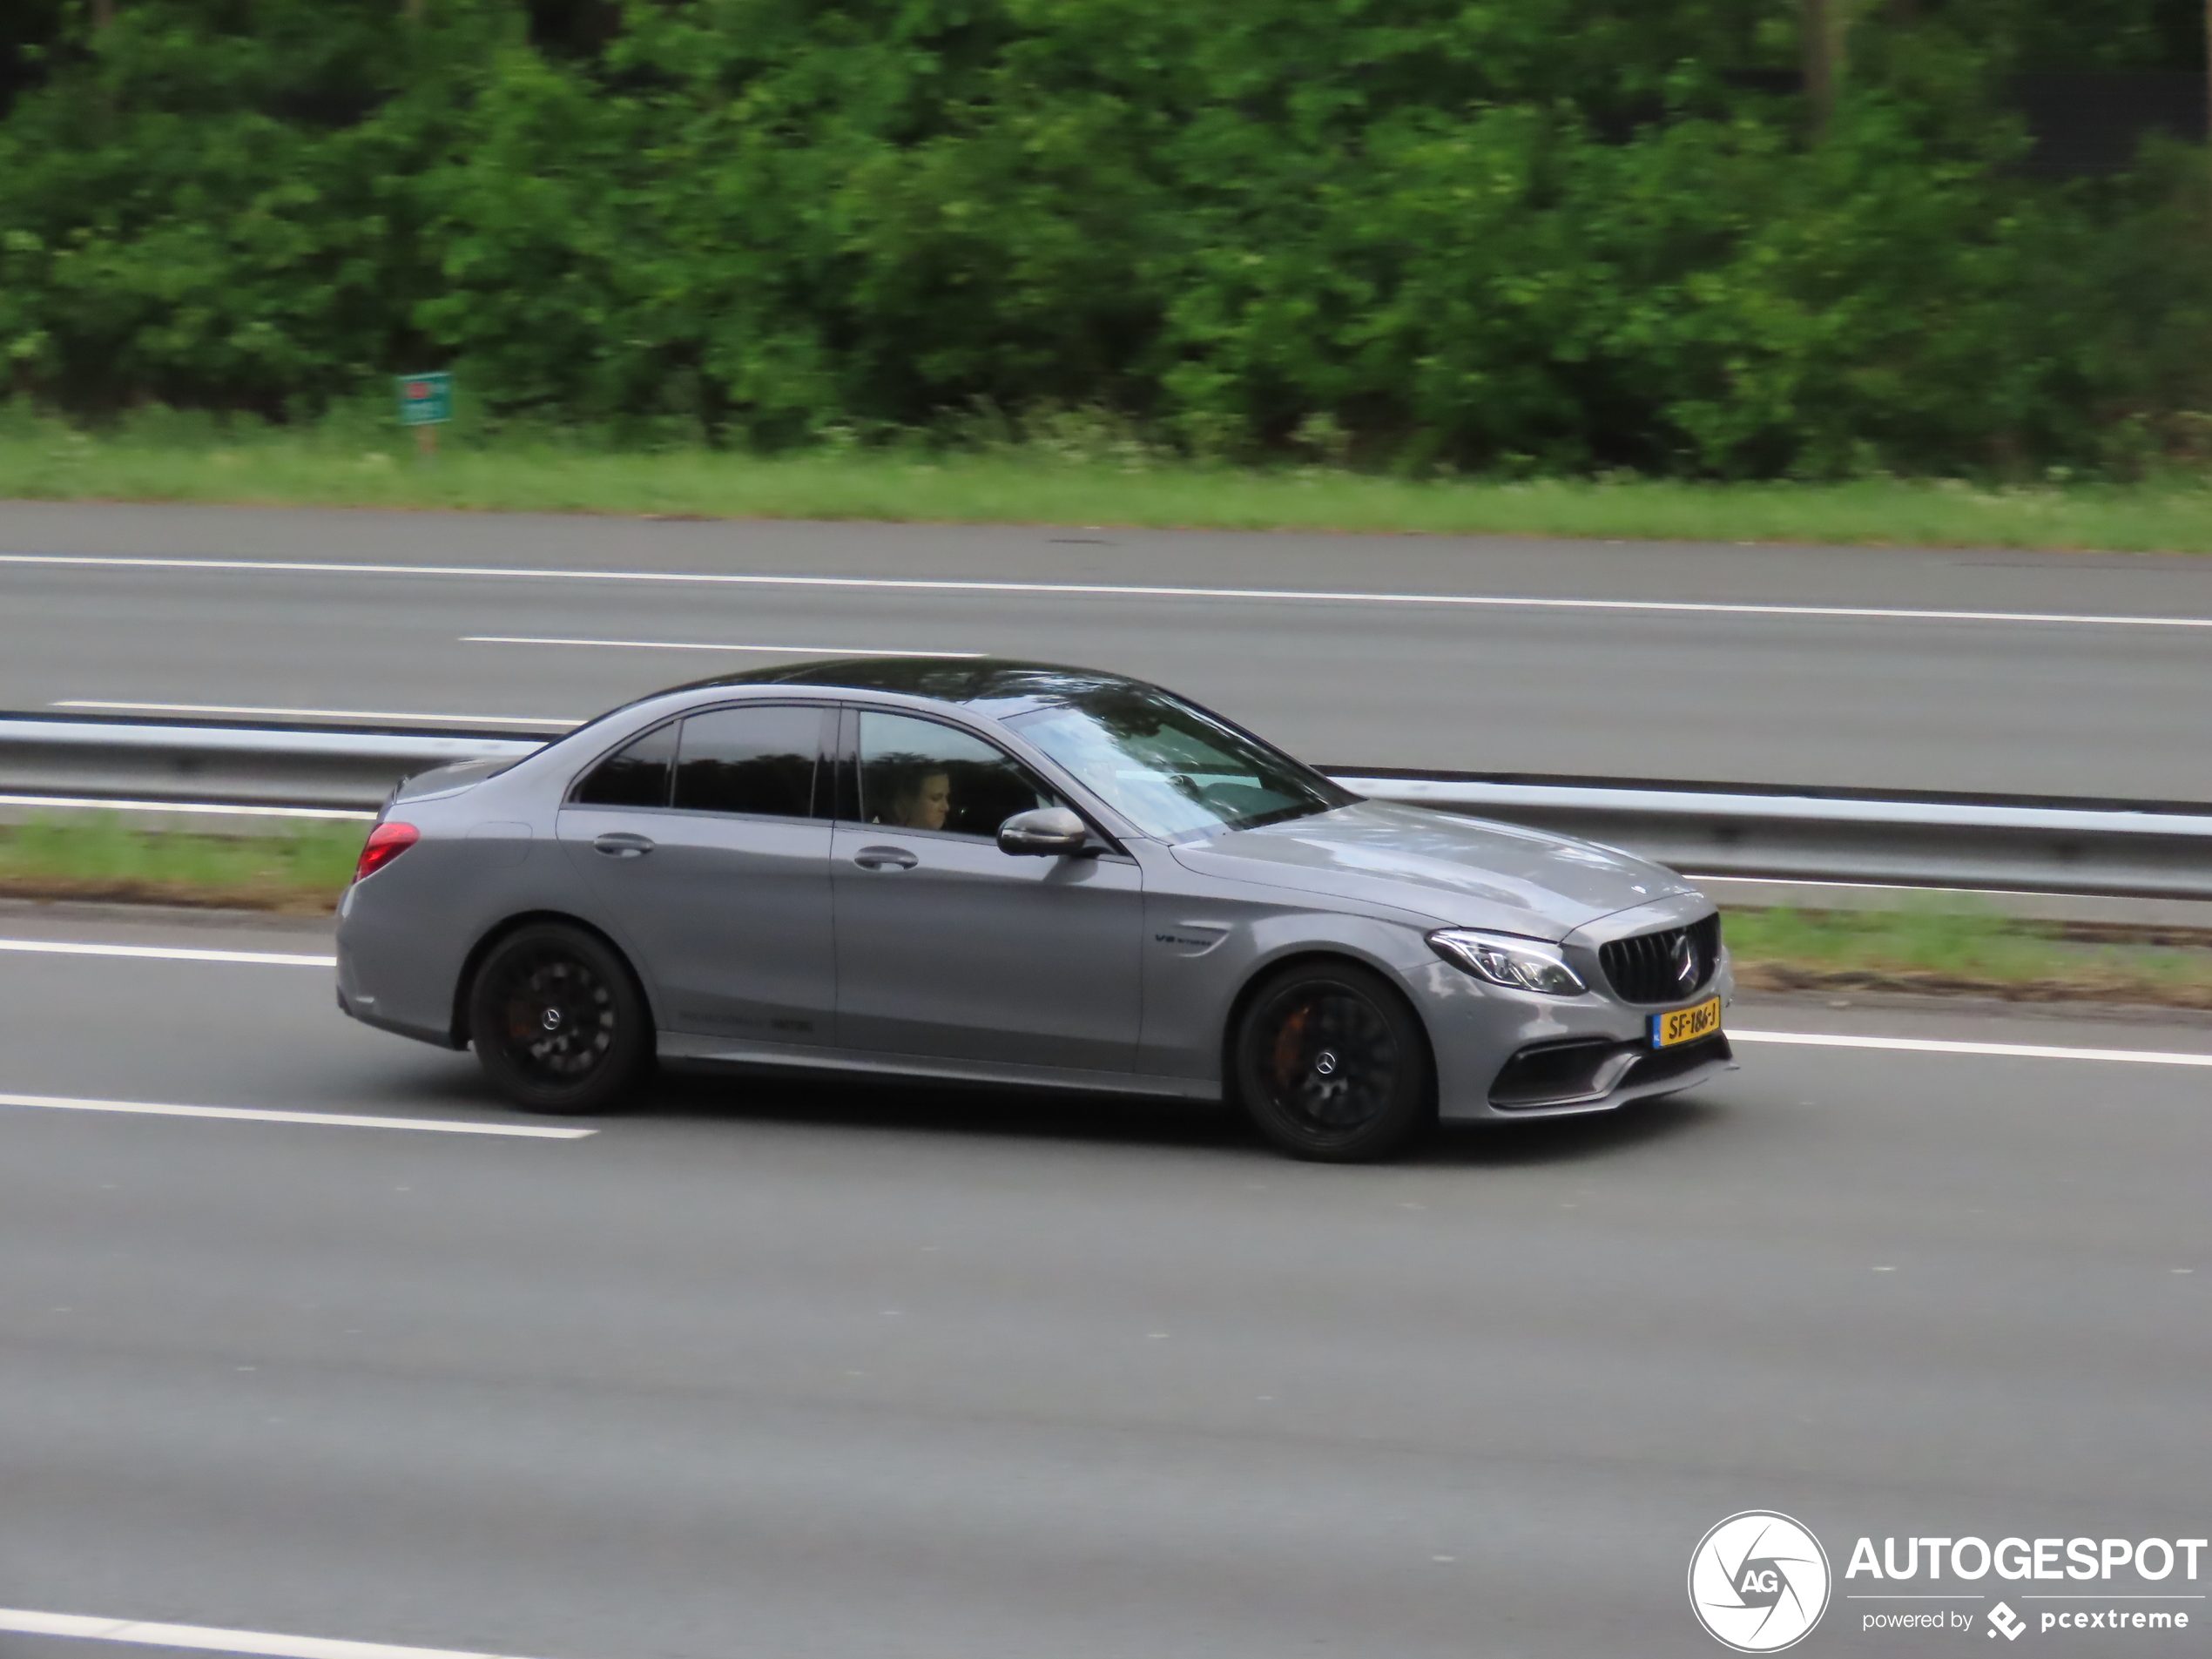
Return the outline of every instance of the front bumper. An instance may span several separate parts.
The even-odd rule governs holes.
[[[1634,1100],[1676,1092],[1736,1066],[1725,1031],[1674,1048],[1655,1050],[1646,1040],[1621,1042],[1598,1038],[1535,1045],[1510,1057],[1494,1082],[1487,1103],[1497,1112],[1519,1116],[1608,1109]]]
[[[1661,1008],[1627,1004],[1601,992],[1562,999],[1493,987],[1441,962],[1416,974],[1415,998],[1430,1035],[1436,1063],[1440,1116],[1447,1121],[1501,1121],[1608,1111],[1629,1103],[1689,1089],[1737,1067],[1725,1030],[1675,1049],[1656,1049],[1650,1044],[1650,1019]],[[1725,1009],[1733,1001],[1732,978],[1726,960],[1690,1002],[1719,994]]]

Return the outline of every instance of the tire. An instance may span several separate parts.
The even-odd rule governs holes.
[[[581,928],[558,922],[525,925],[498,942],[481,962],[469,991],[469,1027],[472,1045],[486,1074],[506,1098],[523,1109],[547,1113],[595,1113],[617,1108],[650,1069],[654,1050],[651,1017],[627,962],[604,941]]]
[[[1352,962],[1296,962],[1260,983],[1246,1003],[1232,1038],[1232,1076],[1247,1117],[1283,1152],[1325,1163],[1366,1163],[1404,1152],[1435,1123],[1435,1063],[1429,1055],[1429,1037],[1387,979]]]
[[[1342,1163],[1378,1161],[1406,1150],[1432,1125],[1435,1116],[1434,1069],[1425,1031],[1402,997],[1379,974],[1347,961],[1318,961],[1291,965],[1264,981],[1246,1002],[1231,1040],[1232,1080],[1251,1121],[1277,1148],[1298,1158]]]

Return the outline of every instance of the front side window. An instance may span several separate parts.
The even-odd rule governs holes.
[[[1116,686],[1086,691],[1059,705],[1014,718],[1007,724],[1149,834],[1169,840],[1260,826],[1332,810],[1358,799],[1320,775],[1204,711],[1150,688]]]
[[[673,721],[646,732],[603,760],[579,781],[570,795],[570,804],[616,807],[660,807],[667,806],[678,728]]]
[[[677,755],[673,803],[678,809],[793,818],[826,816],[813,807],[819,740],[823,718],[819,709],[798,706],[738,707],[709,711],[684,719]]]
[[[994,745],[948,725],[906,716],[863,711],[860,718],[860,816],[862,822],[893,829],[927,830],[992,838],[1006,818],[1039,807],[1063,804],[1028,772]]]

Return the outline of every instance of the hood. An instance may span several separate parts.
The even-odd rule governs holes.
[[[1195,873],[1396,907],[1455,926],[1483,927],[1554,941],[1602,916],[1666,900],[1699,897],[1696,889],[1664,867],[1612,849],[1534,829],[1369,800],[1315,816],[1225,834],[1210,841],[1172,848],[1175,859]]]

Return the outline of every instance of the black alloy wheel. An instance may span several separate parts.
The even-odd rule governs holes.
[[[481,1065],[503,1095],[526,1110],[588,1114],[617,1104],[647,1069],[652,1055],[651,1022],[627,964],[601,939],[580,928],[556,922],[523,927],[494,947],[477,971],[469,1004],[470,1037]]]
[[[1264,982],[1250,1001],[1232,1042],[1233,1080],[1247,1113],[1269,1140],[1293,1156],[1319,1161],[1359,1162],[1386,1158],[1408,1147],[1434,1117],[1433,1066],[1424,1031],[1401,997],[1377,974],[1349,962],[1294,964]]]

